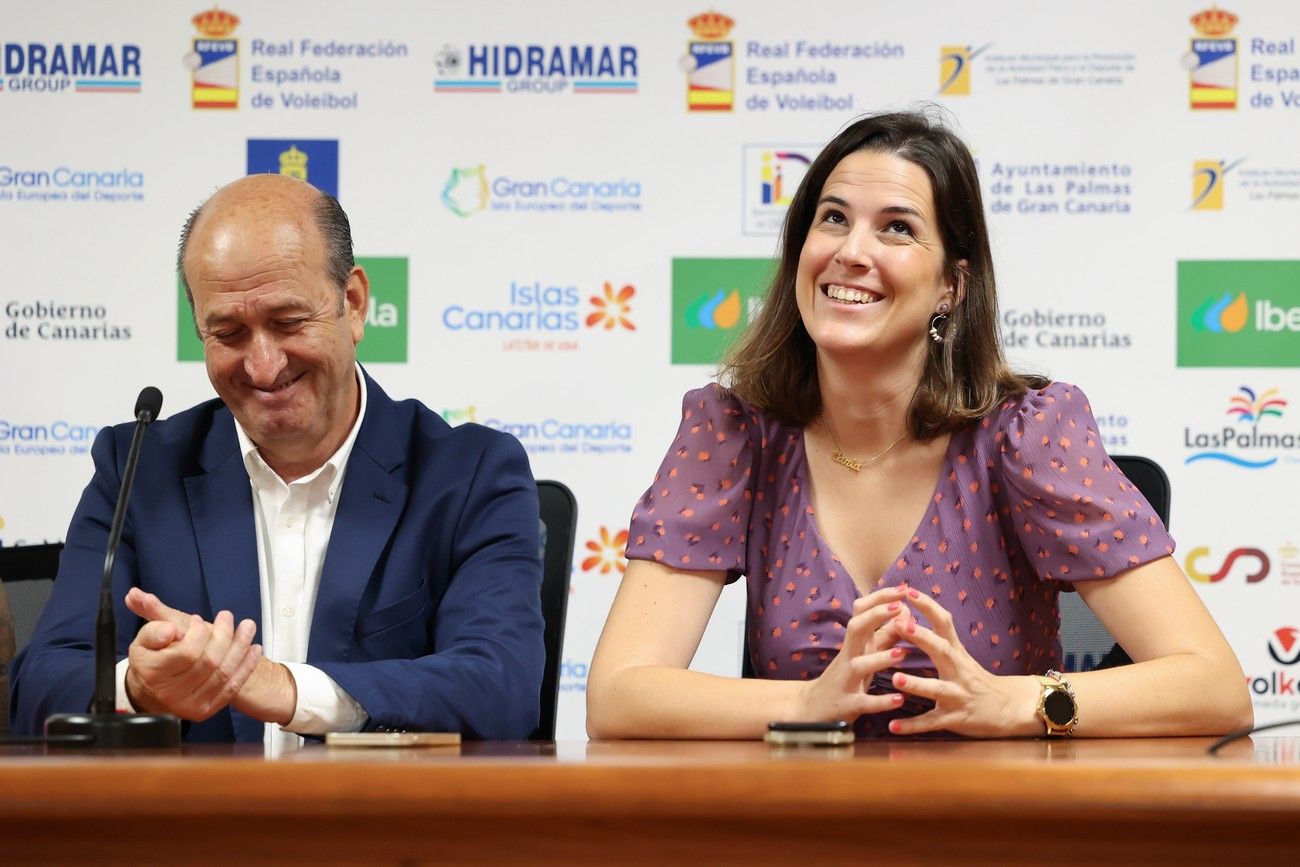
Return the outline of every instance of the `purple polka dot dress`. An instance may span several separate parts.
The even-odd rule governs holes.
[[[861,583],[882,588],[906,582],[927,592],[950,612],[968,651],[986,670],[1003,675],[1042,673],[1061,664],[1057,592],[1081,580],[1109,577],[1172,553],[1175,545],[1150,505],[1105,454],[1086,395],[1074,385],[1056,383],[1007,401],[983,420],[953,433],[929,506],[913,535],[884,574]],[[818,533],[809,495],[809,475],[802,428],[774,420],[715,383],[685,394],[681,427],[651,486],[637,503],[632,516],[626,556],[687,570],[717,570],[748,578],[747,637],[752,664],[759,677],[802,680],[818,676],[839,649],[859,587]],[[924,712],[929,702],[909,696],[902,709],[858,720],[859,736],[884,735],[889,719]],[[929,659],[912,646],[898,669],[932,676]],[[877,675],[870,691],[889,691],[890,670]]]

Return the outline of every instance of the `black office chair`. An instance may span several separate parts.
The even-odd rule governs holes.
[[[1060,634],[1063,656],[1062,671],[1077,672],[1108,668],[1131,663],[1131,659],[1077,593],[1068,592],[1059,594],[1058,602],[1061,621]],[[1168,528],[1171,502],[1171,489],[1167,475],[1157,463],[1148,458],[1137,456],[1112,456],[1111,460],[1138,489],[1147,500],[1162,522]]]
[[[62,542],[37,545],[0,547],[0,733],[8,732],[7,713],[9,689],[7,670],[12,658],[28,644],[37,621],[51,593],[58,566]]]
[[[559,681],[567,607],[576,535],[577,502],[571,491],[559,481],[537,480],[542,529],[541,548],[543,575],[541,599],[545,627],[544,636],[546,663],[540,696],[541,712],[539,724],[530,737],[537,740],[554,740],[555,735]]]

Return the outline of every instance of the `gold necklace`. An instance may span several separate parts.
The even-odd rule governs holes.
[[[819,419],[831,442],[833,448],[831,459],[836,463],[852,471],[857,472],[864,466],[875,462],[886,454],[902,441],[908,437],[908,432],[906,431],[882,451],[875,455],[864,460],[858,460],[844,454],[840,449],[827,422],[824,417],[824,413],[819,413]]]

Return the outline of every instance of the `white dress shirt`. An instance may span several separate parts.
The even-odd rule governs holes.
[[[297,702],[293,719],[284,727],[266,723],[264,741],[269,748],[299,745],[300,735],[359,730],[368,717],[366,711],[322,670],[305,663],[315,602],[347,464],[367,408],[366,388],[358,365],[357,376],[360,392],[360,407],[356,421],[341,447],[316,471],[287,484],[264,462],[253,441],[236,421],[236,431],[253,496],[262,619],[259,634],[265,657],[286,666],[296,682]],[[117,664],[117,706],[132,711],[125,693],[126,658]]]

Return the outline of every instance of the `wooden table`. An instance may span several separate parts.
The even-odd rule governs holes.
[[[1300,858],[1300,738],[1257,737],[1207,757],[1208,739],[977,742],[896,740],[779,752],[756,742],[468,743],[458,749],[365,751],[311,747],[273,760],[257,747],[192,747],[170,754],[103,755],[38,748],[0,748],[0,863],[201,863],[215,861],[290,863],[729,863],[842,864],[983,862],[1004,864],[1121,863],[1143,862],[1289,864]]]

